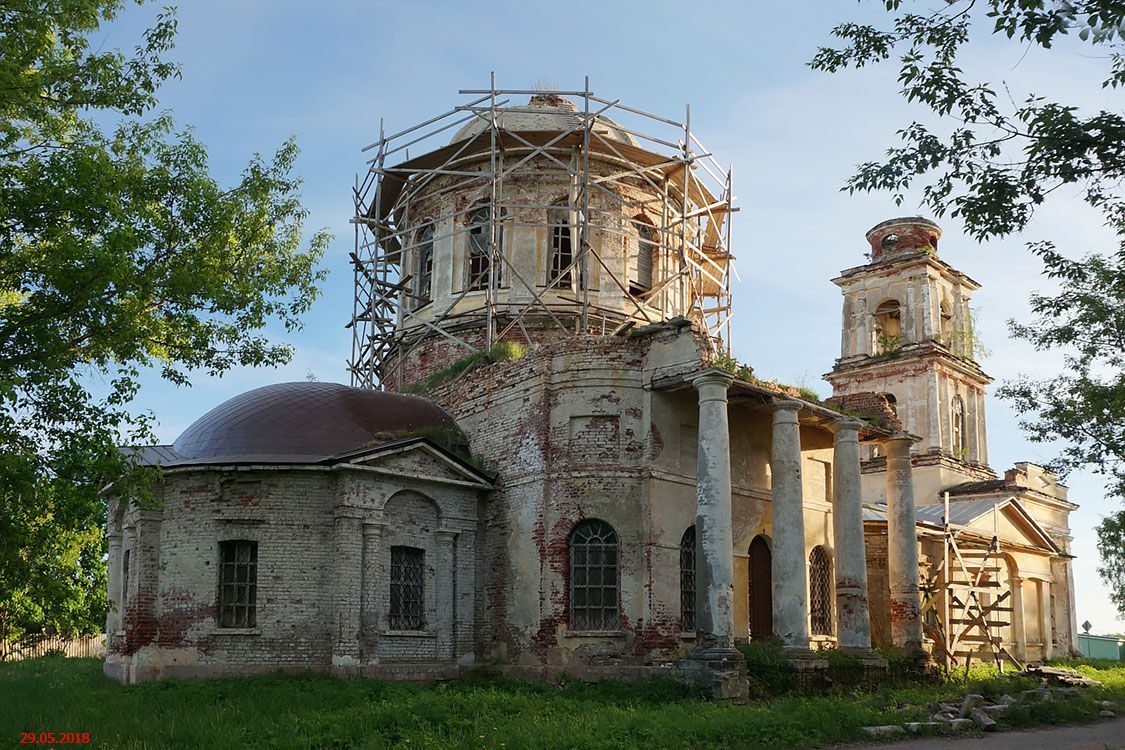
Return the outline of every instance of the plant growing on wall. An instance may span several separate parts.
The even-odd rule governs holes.
[[[901,341],[900,336],[896,335],[879,334],[876,339],[876,348],[879,356],[888,357],[897,355],[901,347]]]

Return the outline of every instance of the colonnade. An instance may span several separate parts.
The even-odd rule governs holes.
[[[733,379],[725,372],[708,369],[691,380],[699,399],[698,459],[696,516],[697,542],[696,616],[698,628],[715,647],[734,647],[734,585],[729,422],[727,414],[727,390]],[[774,635],[795,658],[809,653],[809,597],[801,468],[800,413],[802,402],[783,398],[773,403],[772,432],[772,590]],[[834,445],[832,493],[838,642],[841,648],[865,654],[871,651],[865,543],[863,529],[860,471],[859,432],[864,422],[843,416],[833,423]],[[888,455],[887,484],[889,555],[893,643],[915,653],[921,652],[922,636],[915,513],[909,449],[914,438],[901,432],[883,441]]]

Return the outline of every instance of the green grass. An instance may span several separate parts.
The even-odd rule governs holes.
[[[571,683],[562,687],[485,677],[426,686],[361,679],[342,680],[317,676],[270,676],[262,678],[154,683],[124,687],[102,677],[100,660],[48,657],[0,666],[0,741],[16,746],[21,731],[90,732],[93,747],[122,748],[557,748],[723,748],[812,747],[859,739],[861,726],[925,719],[927,702],[964,695],[964,683],[888,688],[871,693],[839,688],[816,695],[793,694],[740,707],[717,705],[701,699],[699,693],[668,680],[649,680],[635,685]],[[1088,690],[1077,700],[1019,708],[1008,721],[1012,726],[1089,720],[1097,715],[1096,700],[1125,698],[1125,666],[1103,663],[1078,669],[1106,683],[1104,688]],[[980,668],[970,676],[971,690],[995,696],[1033,686]]]
[[[489,351],[478,351],[457,360],[446,367],[436,371],[423,380],[406,387],[406,392],[415,395],[425,395],[442,384],[457,377],[466,371],[479,365],[504,361],[510,359],[519,359],[526,355],[527,349],[524,345],[505,341],[496,343]]]

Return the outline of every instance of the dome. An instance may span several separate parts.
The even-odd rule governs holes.
[[[497,122],[500,129],[512,132],[559,131],[581,126],[582,118],[576,105],[558,94],[542,93],[531,96],[528,105],[498,108]],[[637,146],[635,139],[614,122],[605,116],[597,116],[594,130],[602,136]],[[489,127],[488,121],[479,117],[475,117],[457,131],[450,142],[455,143],[487,131]]]
[[[922,251],[935,253],[942,233],[941,228],[934,222],[922,216],[896,218],[884,221],[871,228],[866,234],[871,250],[871,259],[876,260],[882,257],[901,253]]]
[[[173,449],[181,461],[192,463],[224,462],[253,460],[276,463],[311,461],[353,451],[374,443],[415,436],[426,430],[458,430],[451,416],[433,402],[418,397],[321,382],[293,382],[266,386],[243,393],[224,402],[194,422],[175,441]]]

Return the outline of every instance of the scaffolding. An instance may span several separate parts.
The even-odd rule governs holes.
[[[944,661],[947,671],[963,666],[967,674],[974,655],[991,660],[1002,673],[1006,661],[1020,671],[1024,667],[1004,645],[1005,633],[1010,633],[1013,596],[1006,561],[1002,556],[999,533],[999,503],[992,507],[993,535],[985,545],[968,539],[969,527],[951,523],[949,492],[944,497],[942,558],[922,586],[925,597],[922,614],[927,636],[933,641],[935,651]]]
[[[732,170],[721,167],[691,129],[690,106],[680,122],[594,95],[587,76],[583,90],[563,91],[497,89],[494,73],[487,89],[459,91],[466,100],[449,111],[389,135],[380,122],[379,138],[367,147],[367,173],[357,176],[353,192],[355,249],[351,256],[355,280],[352,355],[348,365],[353,385],[378,388],[390,377],[401,386],[408,356],[416,346],[436,338],[466,354],[490,350],[495,342],[516,340],[535,345],[546,327],[556,336],[623,333],[634,327],[686,316],[702,330],[717,354],[730,350]],[[468,281],[450,284],[450,297],[430,293],[435,271],[417,262],[442,242],[463,247],[471,239],[485,254],[470,268]],[[545,273],[531,273],[503,238],[530,228],[541,237],[560,231],[569,253]],[[652,236],[644,239],[655,251],[650,284],[632,284],[617,248],[637,240],[634,214],[649,216]],[[537,173],[568,184],[562,204],[505,187]],[[546,112],[548,125],[539,129],[508,126],[529,113]],[[468,190],[484,195],[482,219],[471,213],[482,206],[451,200]],[[559,103],[556,110],[534,110],[516,100],[527,96]],[[591,272],[597,272],[599,287],[592,290]]]

